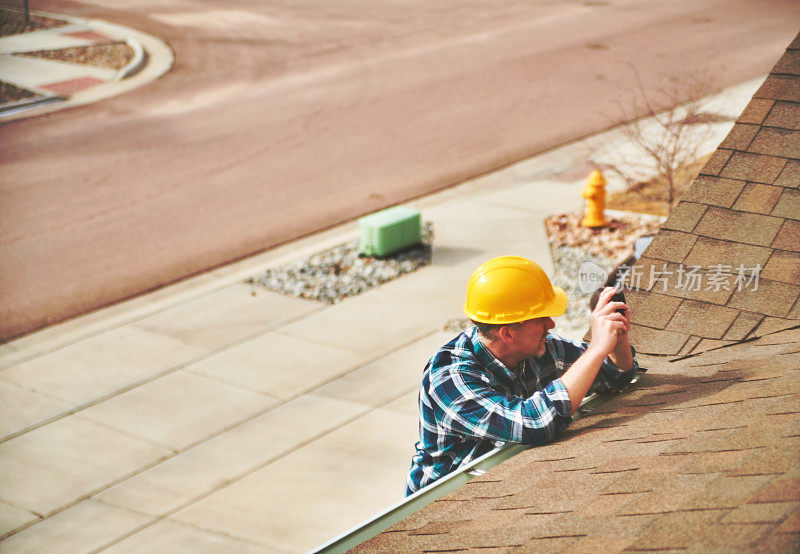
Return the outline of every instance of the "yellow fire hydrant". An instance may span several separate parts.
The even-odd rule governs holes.
[[[599,169],[595,169],[590,175],[587,181],[587,184],[582,191],[582,196],[586,200],[585,215],[580,222],[583,227],[601,227],[608,224],[604,214],[606,193],[605,189],[606,181],[602,173]]]

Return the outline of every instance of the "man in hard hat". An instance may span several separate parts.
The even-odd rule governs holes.
[[[610,301],[616,289],[604,288],[591,315],[591,340],[589,344],[568,340],[548,332],[555,326],[552,318],[563,314],[567,304],[566,292],[552,284],[542,268],[527,258],[504,256],[487,261],[473,273],[468,284],[465,311],[475,325],[442,347],[426,365],[419,394],[420,433],[407,482],[406,496],[506,442],[539,445],[551,442],[571,421],[571,416],[591,387],[600,390],[620,390],[631,381],[637,368],[634,350],[629,342],[630,314],[625,303]]]

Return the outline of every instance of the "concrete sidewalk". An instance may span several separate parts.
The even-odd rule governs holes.
[[[473,268],[490,257],[512,253],[538,260],[549,273],[554,268],[542,219],[551,214],[581,207],[580,190],[593,161],[603,163],[597,152],[616,152],[628,146],[618,129],[582,140],[413,202],[435,229],[432,265],[332,307],[258,290],[243,283],[244,278],[357,236],[353,222],[0,346],[0,399],[5,407],[0,445],[0,534],[0,549],[11,552],[160,551],[306,551],[349,529],[401,499],[417,429],[416,391],[423,364],[436,348],[453,334],[442,331],[450,320],[462,318],[464,285]],[[756,80],[727,91],[708,108],[718,114],[736,117],[761,82]],[[712,152],[733,122],[720,124],[706,146]]]

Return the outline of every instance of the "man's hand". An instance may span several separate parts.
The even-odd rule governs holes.
[[[600,293],[597,304],[591,315],[591,338],[589,347],[604,357],[614,353],[620,338],[624,336],[626,340],[622,341],[627,343],[627,337],[630,327],[629,310],[623,302],[616,302],[611,299],[617,291],[613,288],[607,287]]]
[[[592,335],[588,349],[578,359],[565,373],[561,378],[569,395],[573,413],[579,406],[595,378],[607,355],[617,367],[624,371],[630,370],[633,366],[633,359],[628,334],[630,327],[630,312],[625,303],[611,301],[616,289],[608,287],[602,291],[591,317],[591,327]]]

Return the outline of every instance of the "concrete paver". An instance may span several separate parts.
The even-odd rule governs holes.
[[[381,356],[417,339],[436,331],[442,325],[438,317],[412,309],[404,309],[383,301],[378,296],[376,291],[371,291],[308,317],[283,327],[281,332],[287,335],[346,349],[357,354],[369,354],[375,356]]]
[[[395,411],[413,417],[418,420],[419,411],[418,410],[418,393],[416,390],[405,394],[395,400],[383,406],[382,410]],[[413,454],[413,449],[409,449],[409,455]],[[415,442],[417,438],[415,434]],[[409,460],[409,468],[410,466],[410,458]]]
[[[40,552],[71,554],[77,552],[91,552],[124,534],[136,529],[151,520],[149,516],[90,500],[85,500],[3,541],[2,546],[3,551],[19,553],[42,553]]]
[[[102,501],[153,515],[163,515],[219,489],[230,481],[248,474],[273,460],[293,451],[364,413],[368,409],[360,404],[311,395],[304,395],[175,456],[96,495]]]
[[[474,269],[469,261],[463,262],[456,266],[443,266],[437,258],[440,254],[473,257],[482,261],[481,250],[465,248],[466,254],[454,254],[452,250],[446,246],[433,248],[433,263],[419,271],[425,271],[423,279],[415,278],[401,278],[383,285],[382,299],[387,303],[409,309],[414,309],[435,315],[443,322],[463,318],[463,292],[458,285],[465,282]]]
[[[246,339],[322,309],[321,305],[254,288],[244,284],[236,284],[160,312],[132,323],[132,327],[172,338],[185,344],[195,345],[210,349],[216,349],[229,344]]]
[[[0,501],[0,536],[41,519],[40,517],[27,510],[22,509],[2,501]]]
[[[116,328],[21,364],[0,371],[0,379],[63,401],[75,406],[96,400],[189,362],[210,351],[206,348],[184,344],[168,337],[126,326]]]
[[[4,406],[2,419],[0,419],[0,437],[4,439],[51,418],[67,412],[71,406],[66,403],[21,388],[10,383],[0,382],[0,405]]]
[[[175,514],[172,519],[260,542],[268,540],[271,548],[295,550],[308,550],[323,542],[339,530],[354,526],[386,507],[387,495],[395,501],[402,499],[405,475],[408,469],[412,445],[417,433],[417,420],[415,416],[386,410],[374,410],[294,453]],[[290,503],[304,504],[305,510],[287,511],[284,506]],[[359,498],[358,506],[352,506],[353,498]]]
[[[397,398],[398,394],[405,392],[416,392],[419,386],[419,380],[423,369],[432,352],[452,338],[453,333],[437,332],[421,339],[410,345],[361,367],[315,390],[314,395],[365,404],[374,407],[383,407]]]
[[[549,259],[549,250],[543,252],[541,239],[546,237],[541,217],[521,208],[493,205],[486,196],[473,196],[454,202],[446,208],[442,207],[439,214],[436,210],[430,210],[435,228],[436,236],[448,244],[477,248],[483,255],[517,246],[523,246],[529,252],[546,253]]]
[[[352,370],[365,360],[365,356],[359,355],[342,348],[326,345],[276,332],[269,332],[246,342],[234,346],[189,366],[185,370],[244,388],[283,399],[288,399]]]
[[[153,463],[170,453],[168,449],[122,433],[73,415],[32,431],[0,444],[0,499],[19,507],[46,516],[122,478],[145,465]]]
[[[215,434],[227,427],[246,420],[276,404],[276,399],[186,372],[177,371],[81,411],[81,417],[174,450],[184,449],[191,444]]]
[[[104,550],[110,554],[136,554],[144,552],[163,552],[203,554],[217,554],[221,552],[235,552],[239,554],[255,554],[264,552],[264,546],[237,539],[170,520],[163,520]]]
[[[583,200],[580,193],[585,183],[579,181],[566,183],[553,180],[542,180],[542,181],[522,183],[512,189],[476,196],[475,200],[479,202],[525,210],[529,216],[536,214],[550,215],[556,211],[571,211],[583,208]]]

